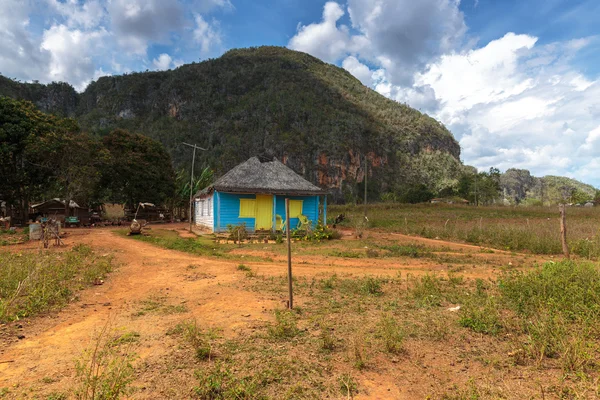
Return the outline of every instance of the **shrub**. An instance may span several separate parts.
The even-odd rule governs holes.
[[[386,314],[381,317],[377,327],[377,332],[383,343],[385,350],[390,353],[400,353],[402,350],[402,345],[404,337],[404,333],[395,319],[390,314]]]
[[[416,300],[418,305],[425,307],[440,306],[442,298],[442,290],[439,278],[435,276],[427,274],[416,280],[411,290],[412,297]]]
[[[227,225],[228,233],[229,233],[228,238],[229,240],[233,240],[235,242],[246,240],[247,240],[249,236],[248,233],[245,222],[239,225]]]
[[[476,332],[486,334],[495,335],[499,333],[502,327],[498,310],[498,305],[494,297],[487,297],[476,296],[465,304],[463,306],[460,311],[459,325],[469,328]]]
[[[296,317],[292,311],[288,310],[283,311],[279,310],[275,310],[275,317],[276,321],[275,324],[269,327],[269,332],[270,336],[276,339],[280,339],[291,338],[295,337],[299,332],[297,325]]]
[[[97,336],[91,347],[85,350],[81,356],[76,360],[76,377],[77,385],[74,390],[75,397],[79,400],[116,400],[130,392],[129,386],[134,377],[134,370],[132,363],[134,359],[133,346],[134,340],[116,341],[110,338],[108,326],[105,326]]]

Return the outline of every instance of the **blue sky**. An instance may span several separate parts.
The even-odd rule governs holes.
[[[600,51],[600,0],[351,0],[342,1],[300,0],[0,0],[0,62],[0,74],[26,81],[67,81],[80,90],[99,76],[135,71],[169,69],[185,63],[216,57],[231,48],[265,45],[279,45],[306,52],[346,69],[368,86],[396,101],[404,102],[433,116],[446,125],[461,144],[463,161],[479,168],[526,168],[538,176],[550,174],[571,176],[600,187]]]

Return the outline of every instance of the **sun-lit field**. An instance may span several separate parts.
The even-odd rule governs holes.
[[[504,250],[526,251],[535,254],[560,254],[562,250],[560,240],[560,228],[558,207],[479,207],[459,205],[433,204],[412,205],[380,203],[368,206],[369,227],[377,230],[415,235],[487,246]],[[572,252],[583,257],[596,258],[600,255],[600,208],[568,207],[567,213],[568,241],[572,248]],[[345,214],[346,220],[339,225],[354,228],[361,223],[364,208],[360,206],[331,206],[328,211],[329,222],[339,214]]]
[[[48,250],[41,259],[35,247],[6,246],[0,258],[6,266],[2,291],[4,327],[0,333],[0,398],[92,398],[93,391],[114,398],[280,399],[354,398],[449,399],[588,399],[600,396],[600,330],[600,270],[595,262],[577,257],[572,261],[562,261],[558,239],[558,213],[552,209],[379,204],[369,208],[369,224],[362,223],[362,207],[330,207],[330,217],[343,212],[347,219],[338,226],[340,239],[292,242],[295,310],[287,310],[287,245],[277,238],[252,238],[241,243],[212,235],[196,236],[187,232],[185,225],[150,225],[143,235],[126,237],[127,229],[73,229],[64,241],[74,249]],[[594,233],[599,214],[595,209],[568,209],[569,235],[572,247]],[[91,281],[105,275],[116,265],[118,269],[105,277],[106,284],[85,290]],[[25,339],[15,343],[11,335],[23,332]],[[24,381],[16,371],[31,370]],[[57,319],[49,326],[45,316]]]

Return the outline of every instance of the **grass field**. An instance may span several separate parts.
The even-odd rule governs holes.
[[[432,204],[413,205],[381,203],[370,205],[368,209],[369,227],[373,229],[474,244],[487,246],[504,250],[525,251],[537,254],[560,254],[562,250],[560,240],[560,225],[558,217],[558,209],[553,207],[478,207],[458,205]],[[600,255],[600,208],[571,207],[567,209],[568,240],[573,253],[583,257],[597,259]],[[328,211],[329,219],[343,213],[347,218],[340,226],[356,228],[362,219],[363,211],[362,206],[331,206]]]
[[[180,227],[151,227],[145,234],[125,238],[126,230],[77,231],[90,243],[102,246],[101,238],[120,249],[114,256],[129,261],[128,268],[139,268],[135,274],[115,278],[106,290],[124,284],[128,291],[121,304],[118,296],[111,297],[120,313],[119,335],[110,334],[80,355],[76,364],[76,386],[66,379],[45,384],[40,391],[67,397],[76,392],[119,382],[118,394],[145,398],[151,389],[164,388],[174,398],[224,399],[421,398],[454,400],[489,399],[587,399],[600,397],[600,272],[596,234],[600,213],[594,209],[568,208],[569,239],[573,252],[581,256],[572,261],[559,261],[558,214],[554,209],[431,205],[412,206],[379,204],[369,208],[369,226],[362,224],[362,207],[330,207],[330,215],[345,213],[342,240],[293,242],[295,309],[287,311],[286,245],[282,243],[216,243],[213,236],[192,237]],[[33,316],[65,305],[75,292],[112,269],[112,259],[83,244],[66,251],[0,253],[0,282],[0,322]],[[20,398],[21,389],[6,388],[7,398]],[[99,379],[88,380],[90,370],[101,371]],[[133,301],[129,287],[143,289]],[[91,357],[99,347],[108,359]],[[155,358],[147,356],[146,348],[162,352]],[[359,239],[348,231],[364,233]],[[457,241],[479,246],[456,245]],[[419,237],[446,239],[431,241]]]
[[[18,253],[0,252],[0,323],[36,315],[49,310],[56,309],[67,303],[74,293],[102,278],[113,269],[112,260],[110,256],[101,257],[88,246],[80,245],[65,253],[49,252],[22,252]]]

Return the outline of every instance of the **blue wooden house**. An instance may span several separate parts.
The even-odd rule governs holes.
[[[326,192],[303,178],[276,159],[266,160],[253,157],[232,169],[210,186],[197,193],[195,197],[195,219],[196,225],[206,228],[212,232],[226,232],[229,225],[240,225],[244,223],[248,231],[275,231],[282,230],[285,219],[285,199],[290,198],[290,228],[295,229],[301,220],[309,220],[314,225],[321,219],[326,221]]]

